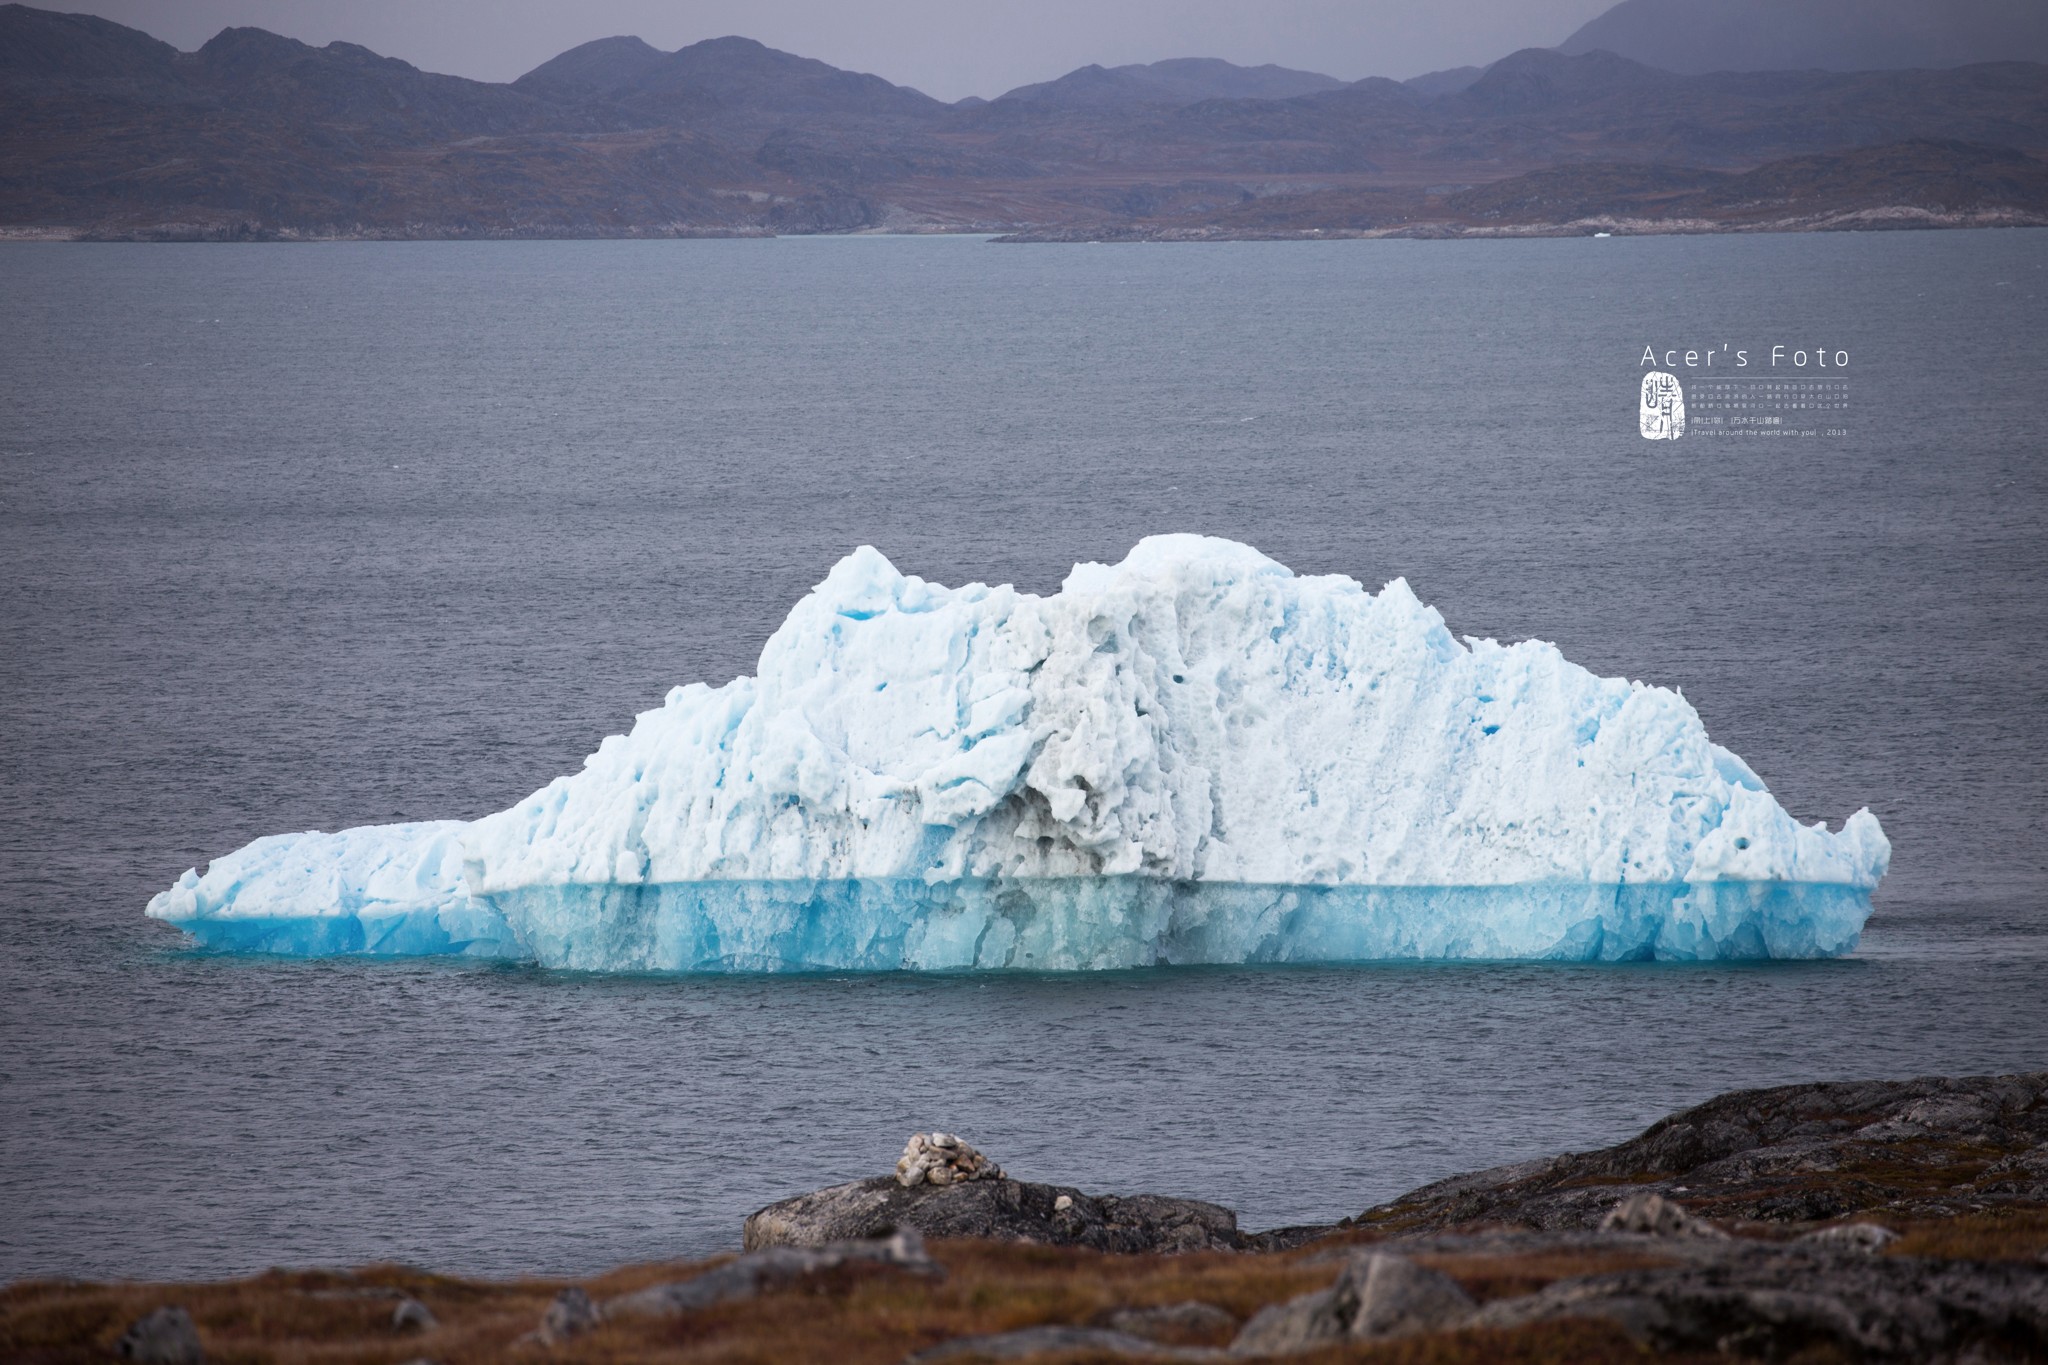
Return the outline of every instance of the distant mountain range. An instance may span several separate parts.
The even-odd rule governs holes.
[[[1185,58],[1111,68],[1089,65],[1053,81],[1017,87],[998,98],[1070,108],[1157,106],[1179,107],[1212,99],[1285,99],[1338,88],[1345,83],[1329,76],[1272,65],[1245,67],[1216,59]]]
[[[883,80],[730,36],[665,53],[633,37],[588,42],[503,85],[435,75],[343,42],[317,48],[255,29],[227,29],[192,54],[103,19],[0,5],[0,229],[153,237],[686,235],[879,229],[1020,232],[1045,236],[1567,230],[1602,213],[1635,229],[2030,221],[2048,212],[2035,158],[2048,150],[2048,65],[2006,61],[1937,69],[1676,74],[1606,51],[1519,51],[1484,69],[1342,83],[1314,73],[1195,59],[1076,71],[1057,80],[951,106]],[[1764,212],[1735,206],[1763,166],[1778,165]]]
[[[937,100],[875,76],[839,70],[823,62],[783,53],[746,38],[726,36],[665,54],[636,38],[612,38],[578,46],[513,81],[512,88],[543,99],[599,102],[637,124],[707,117],[743,122],[845,118],[916,119],[933,117],[947,108]]]
[[[1571,56],[1603,49],[1656,68],[1685,73],[1811,69],[1841,71],[1950,67],[1997,61],[2048,62],[2048,0],[1625,0],[1572,34],[1558,49]]]
[[[1402,83],[1423,96],[1433,98],[1467,89],[1485,74],[1486,67],[1468,65],[1431,72],[1407,80]]]

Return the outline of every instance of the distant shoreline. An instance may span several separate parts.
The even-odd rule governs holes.
[[[1360,240],[1509,240],[1584,237],[1679,236],[1971,230],[2048,227],[2048,213],[2007,210],[1945,213],[1904,205],[1761,221],[1667,220],[1601,216],[1553,222],[1479,224],[1451,221],[1415,222],[1379,228],[1321,227],[1259,229],[1125,224],[1069,225],[1003,230],[982,226],[874,229],[808,233],[779,233],[763,229],[635,229],[616,231],[557,229],[476,231],[423,227],[416,231],[373,229],[349,231],[262,227],[246,224],[168,223],[122,227],[56,225],[0,226],[0,243],[303,244],[389,242],[770,240],[796,238],[901,237],[980,237],[997,244],[1090,244],[1355,241]]]
[[[1480,225],[1452,222],[1408,224],[1381,229],[1323,228],[1256,231],[1220,231],[1197,228],[1170,228],[1121,234],[1089,233],[1084,229],[1054,229],[1006,234],[992,239],[1002,243],[1095,242],[1301,241],[1384,239],[1423,240],[1502,240],[1599,236],[1674,236],[1981,229],[2048,226],[2048,214],[2011,212],[1979,213],[1936,213],[1908,206],[1851,213],[1753,222],[1717,222],[1709,220],[1653,220],[1601,217],[1559,222],[1506,225]]]

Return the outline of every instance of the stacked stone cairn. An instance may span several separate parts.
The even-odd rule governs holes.
[[[895,1168],[896,1182],[907,1188],[927,1183],[941,1186],[972,1181],[1003,1179],[1003,1173],[999,1166],[956,1135],[934,1132],[913,1134]]]

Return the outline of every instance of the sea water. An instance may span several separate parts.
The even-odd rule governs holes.
[[[2020,231],[1489,242],[1010,247],[969,239],[0,248],[0,999],[0,1273],[164,1276],[397,1259],[466,1272],[569,1271],[736,1247],[743,1214],[778,1196],[887,1169],[913,1129],[957,1129],[1023,1177],[1217,1199],[1257,1226],[1335,1218],[1452,1171],[1621,1139],[1667,1111],[1732,1087],[1825,1078],[2048,1068],[2048,787],[2036,737],[2048,712],[2048,475],[2039,459],[2048,235]],[[674,684],[749,672],[766,633],[847,548],[873,542],[908,573],[1052,590],[1068,567],[1170,529],[1252,542],[1299,571],[1409,580],[1463,635],[1549,639],[1587,667],[1676,686],[1802,819],[1873,807],[1896,849],[1861,949],[1834,963],[1199,968],[1047,975],[592,976],[482,963],[240,960],[192,955],[140,908],[183,868],[270,831],[487,813],[540,786]],[[1730,344],[1763,367],[1776,343],[1848,351],[1845,408],[1781,413],[1848,437],[1700,438],[1644,443],[1635,423],[1643,351]]]

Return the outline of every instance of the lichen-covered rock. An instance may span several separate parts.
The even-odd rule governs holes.
[[[202,1365],[204,1354],[195,1325],[188,1311],[180,1306],[165,1306],[154,1310],[131,1325],[116,1344],[115,1351],[120,1358],[144,1365]]]
[[[982,1238],[1004,1241],[1081,1246],[1116,1252],[1171,1252],[1244,1249],[1265,1243],[1239,1231],[1233,1211],[1205,1202],[1152,1195],[1091,1197],[1081,1191],[997,1177],[948,1184],[904,1186],[892,1175],[827,1188],[769,1205],[746,1218],[743,1244],[748,1251],[777,1246],[817,1246],[831,1242],[880,1236],[908,1227],[930,1238]]]
[[[1200,1301],[1183,1301],[1170,1304],[1147,1307],[1128,1307],[1113,1309],[1098,1317],[1097,1325],[1147,1339],[1169,1341],[1179,1338],[1213,1336],[1237,1327],[1237,1318],[1217,1305]]]
[[[1819,1229],[1802,1235],[1796,1241],[1803,1244],[1874,1254],[1898,1239],[1898,1234],[1880,1225],[1867,1222],[1854,1222]]]
[[[1683,1206],[1656,1193],[1637,1193],[1626,1198],[1616,1205],[1600,1223],[1599,1230],[1660,1236],[1726,1237],[1726,1233],[1705,1220],[1694,1217]]]
[[[1428,1232],[1465,1224],[1502,1223],[1545,1230],[1600,1227],[1619,1201],[1644,1194],[1679,1202],[1694,1216],[1722,1221],[1827,1222],[1878,1210],[1910,1217],[1939,1217],[2001,1206],[2028,1206],[2048,1201],[2048,1071],[2020,1075],[1810,1084],[1732,1092],[1660,1121],[1632,1140],[1600,1150],[1519,1163],[1437,1182],[1360,1215],[1358,1222],[1388,1231]]]
[[[1296,1354],[1338,1342],[1385,1340],[1454,1328],[1469,1319],[1477,1307],[1471,1297],[1451,1278],[1394,1253],[1374,1252],[1351,1259],[1331,1287],[1263,1310],[1247,1324],[1230,1347],[1232,1355],[1257,1357]]]
[[[1249,1320],[1229,1347],[1232,1356],[1256,1358],[1296,1354],[1344,1340],[1349,1329],[1346,1306],[1334,1288],[1303,1295],[1262,1309]]]
[[[1471,1297],[1452,1278],[1399,1255],[1377,1252],[1351,1261],[1339,1285],[1350,1285],[1355,1304],[1348,1333],[1353,1340],[1383,1340],[1448,1329],[1464,1322],[1477,1307]]]
[[[682,1280],[666,1282],[597,1302],[579,1287],[564,1289],[548,1308],[539,1328],[528,1340],[551,1346],[562,1345],[608,1321],[673,1318],[717,1305],[749,1300],[825,1272],[862,1263],[941,1278],[945,1272],[927,1256],[922,1238],[912,1229],[901,1229],[881,1238],[834,1242],[810,1248],[780,1247],[750,1252]]]
[[[1469,1320],[1472,1326],[1507,1329],[1566,1318],[1591,1318],[1611,1322],[1656,1352],[1717,1352],[1739,1358],[1784,1359],[1819,1348],[1835,1357],[1872,1361],[1942,1362],[1969,1359],[2048,1359],[2048,1273],[2040,1267],[2014,1263],[1940,1262],[1741,1242],[1726,1244],[1706,1261],[1563,1280],[1533,1294],[1489,1303]]]
[[[585,1290],[579,1287],[570,1287],[559,1292],[545,1312],[537,1335],[542,1343],[553,1345],[562,1344],[596,1327],[601,1322],[601,1314]]]
[[[685,1280],[659,1284],[605,1301],[599,1310],[604,1318],[675,1316],[721,1303],[745,1300],[812,1275],[856,1264],[883,1266],[934,1276],[944,1274],[927,1256],[922,1238],[914,1230],[902,1229],[887,1236],[868,1240],[838,1241],[814,1248],[778,1247],[754,1251]]]

